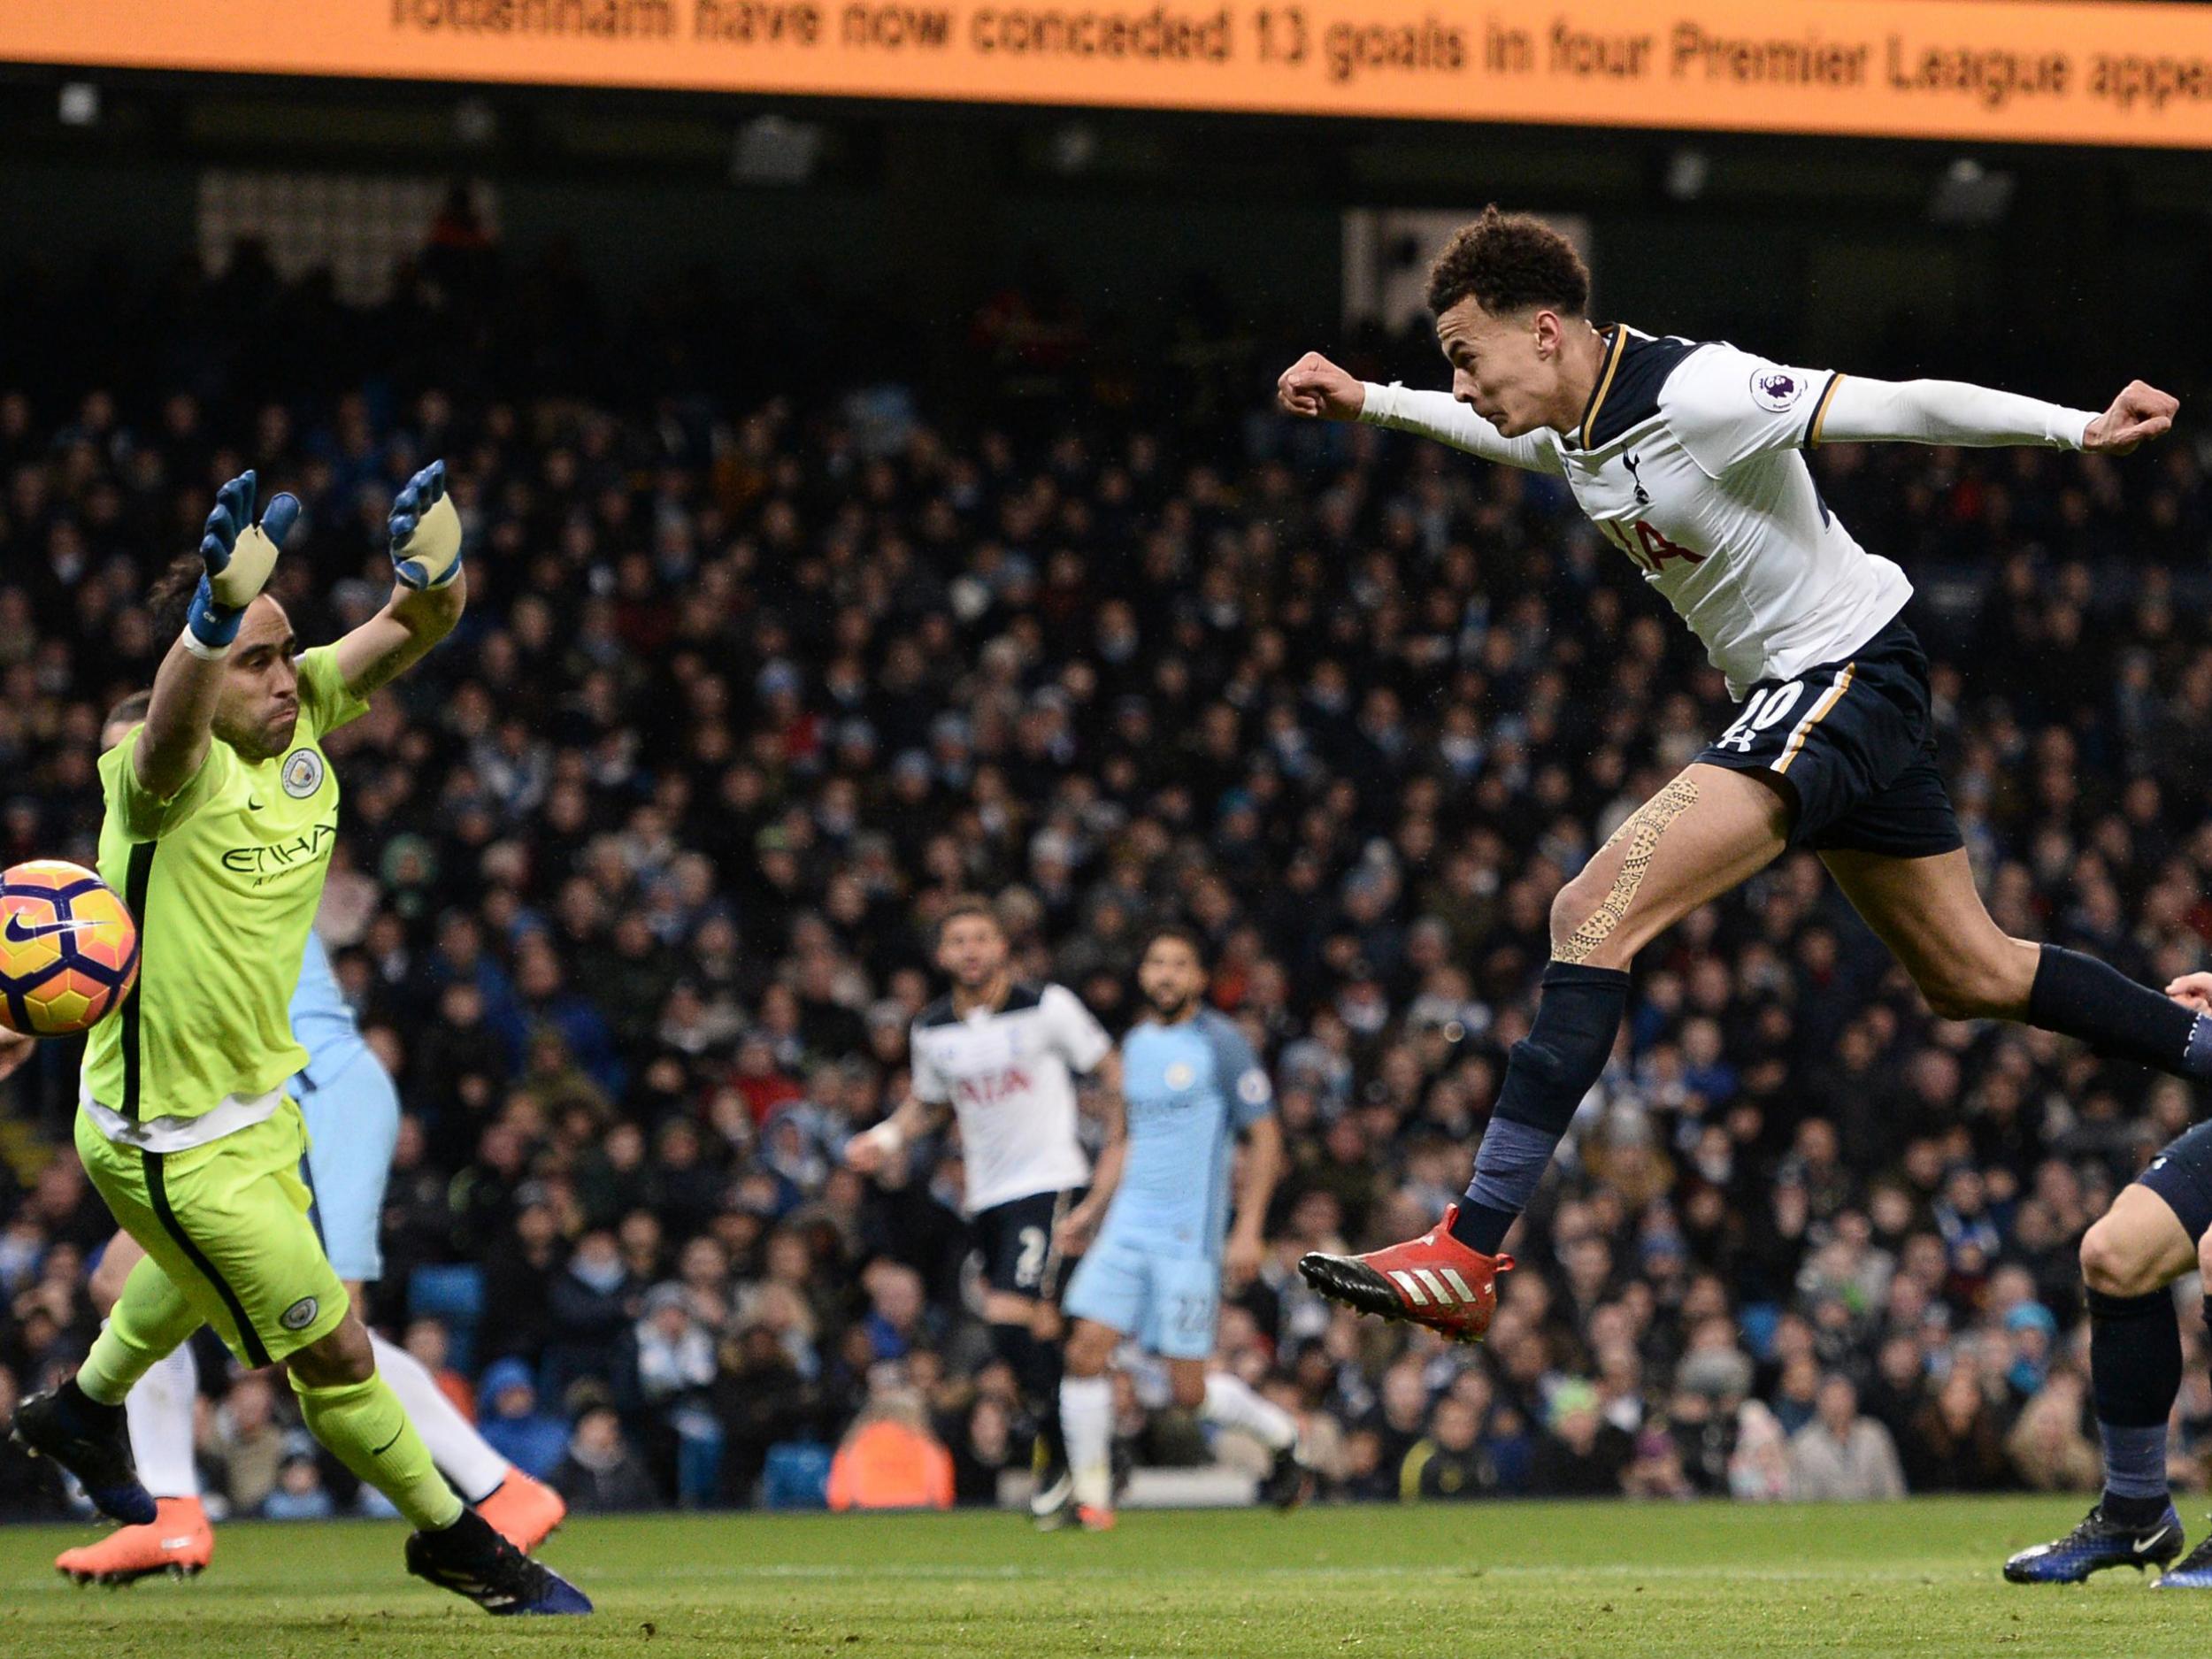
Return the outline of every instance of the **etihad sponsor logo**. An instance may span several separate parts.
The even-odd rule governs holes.
[[[220,855],[224,867],[234,873],[255,877],[257,882],[280,873],[326,858],[337,831],[334,818],[294,837],[271,843],[234,848]]]

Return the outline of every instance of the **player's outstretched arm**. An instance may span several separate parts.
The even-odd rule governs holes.
[[[414,475],[395,499],[389,520],[390,556],[396,574],[392,598],[380,612],[341,639],[334,649],[347,691],[364,699],[414,665],[452,631],[465,608],[466,583],[462,557],[462,526],[447,490],[444,463],[437,460]]]
[[[188,610],[186,627],[157,671],[146,721],[131,760],[139,785],[157,801],[170,800],[196,775],[209,751],[211,724],[227,661],[246,610],[266,585],[282,544],[301,511],[297,499],[287,493],[273,497],[258,523],[254,518],[257,476],[250,470],[224,485],[206,521],[199,552],[205,569]]]
[[[2170,429],[2179,404],[2175,397],[2139,381],[2130,382],[2106,412],[2098,414],[1962,382],[1932,380],[1893,382],[1839,374],[1809,426],[1810,442],[1906,442],[1966,447],[2038,446],[2072,449],[2094,453],[2124,454]]]
[[[1510,439],[1448,392],[1410,389],[1397,382],[1386,386],[1364,382],[1319,353],[1308,352],[1278,379],[1278,407],[1284,412],[1299,418],[1360,422],[1424,436],[1496,463],[1558,475],[1563,470],[1556,449],[1540,432]]]

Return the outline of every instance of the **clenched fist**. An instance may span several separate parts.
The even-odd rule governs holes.
[[[1308,352],[1280,376],[1278,385],[1278,405],[1286,413],[1303,418],[1347,421],[1357,419],[1364,403],[1364,385],[1361,380],[1319,353]]]

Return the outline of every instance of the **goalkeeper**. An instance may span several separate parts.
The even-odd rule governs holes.
[[[135,1381],[206,1322],[246,1366],[284,1365],[309,1431],[415,1525],[405,1551],[408,1570],[498,1613],[588,1612],[581,1594],[508,1543],[449,1487],[374,1360],[369,1335],[317,1238],[299,1170],[308,1133],[286,1085],[308,1058],[290,1031],[289,1005],[335,838],[340,789],[319,744],[453,630],[465,605],[460,523],[436,463],[412,478],[396,501],[389,527],[397,586],[384,610],[331,646],[301,653],[283,607],[263,591],[300,504],[279,494],[257,523],[252,472],[224,485],[206,524],[187,626],[157,670],[145,720],[104,755],[100,873],[123,894],[142,931],[142,969],[134,991],[88,1041],[74,1138],[88,1174],[120,1224],[145,1249],[76,1377],[19,1405],[14,1436],[74,1473],[99,1509],[127,1525],[151,1522],[157,1509],[134,1469],[121,1405]]]

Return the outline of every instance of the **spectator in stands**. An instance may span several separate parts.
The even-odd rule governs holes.
[[[568,1434],[559,1419],[538,1410],[538,1393],[527,1366],[512,1357],[494,1362],[485,1371],[478,1391],[477,1425],[487,1442],[511,1463],[538,1479],[548,1479],[563,1457]]]
[[[1854,1500],[1902,1497],[1906,1493],[1902,1470],[1887,1430],[1872,1417],[1860,1415],[1857,1391],[1847,1377],[1833,1373],[1820,1380],[1816,1417],[1789,1437],[1789,1496],[1800,1500]]]

